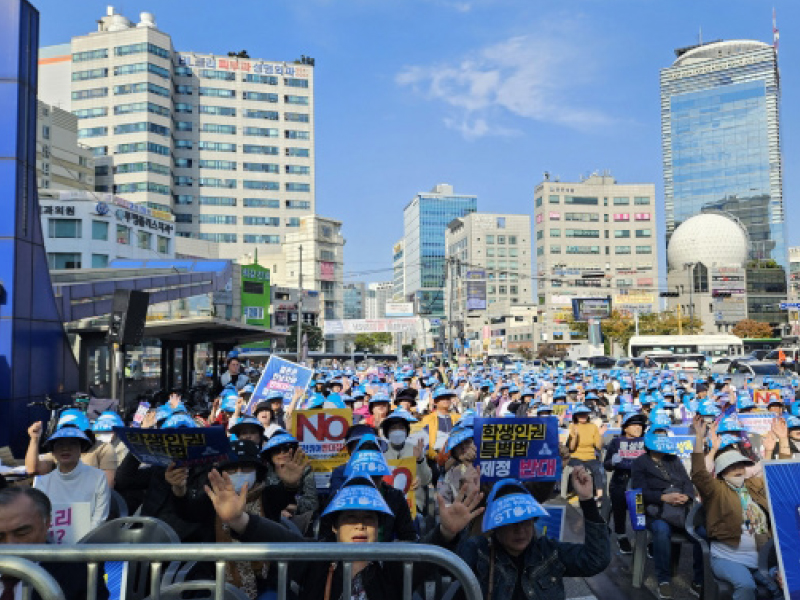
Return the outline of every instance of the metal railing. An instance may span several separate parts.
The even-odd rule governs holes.
[[[37,562],[68,562],[85,563],[87,571],[87,600],[97,600],[98,570],[103,563],[109,561],[150,563],[150,599],[160,600],[163,564],[175,561],[213,562],[215,566],[215,589],[214,600],[224,600],[226,562],[235,561],[267,561],[276,563],[278,578],[278,600],[287,600],[288,563],[298,561],[343,562],[343,598],[350,598],[352,587],[352,562],[357,561],[378,561],[403,562],[403,600],[411,600],[413,592],[413,562],[432,564],[449,571],[460,583],[467,600],[481,600],[482,596],[479,584],[470,568],[460,557],[440,547],[426,544],[397,543],[358,544],[317,542],[313,543],[238,543],[198,545],[126,544],[82,544],[57,546],[49,545],[0,545],[0,573],[7,573],[33,585],[45,600],[59,600],[64,595],[42,594],[40,590],[50,590],[55,582],[44,570],[22,569],[10,559],[14,557]]]
[[[63,592],[54,578],[42,567],[28,560],[14,556],[1,556],[0,561],[0,574],[14,577],[31,585],[43,600],[65,600]],[[31,596],[30,586],[23,586],[21,600],[30,600]]]

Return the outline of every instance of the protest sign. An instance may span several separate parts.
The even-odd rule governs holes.
[[[411,457],[387,460],[387,462],[392,471],[392,475],[384,477],[384,481],[393,487],[403,492],[405,496],[410,509],[412,518],[416,518],[416,511],[415,490],[410,489],[416,476],[417,465],[416,460],[413,456]]]
[[[134,414],[131,426],[136,428],[140,427],[146,415],[150,409],[150,404],[147,402],[140,402],[140,403],[135,414]]]
[[[560,478],[561,468],[561,461],[559,453],[559,440],[558,423],[556,417],[535,417],[533,418],[480,418],[475,420],[474,439],[477,449],[477,463],[481,469],[481,481],[488,482],[510,477],[522,480],[555,481]]]
[[[758,412],[756,413],[739,413],[738,417],[741,422],[749,433],[755,433],[763,436],[771,430],[775,414],[763,412]]]
[[[115,427],[114,431],[135,457],[142,463],[165,467],[173,462],[180,466],[193,466],[214,463],[223,460],[236,458],[223,427],[195,428],[148,429]]]
[[[777,551],[780,573],[783,582],[784,596],[787,600],[800,600],[800,536],[798,532],[800,528],[800,460],[767,460],[762,462],[764,473],[764,477],[772,520],[772,529]]]
[[[756,390],[754,393],[754,401],[758,404],[767,404],[772,401],[782,402],[782,393],[781,389],[771,389],[767,390]]]
[[[565,527],[564,526],[566,511],[566,505],[558,505],[544,504],[543,507],[549,515],[540,517],[535,520],[535,527],[538,536],[544,536],[556,541],[561,541]]]
[[[625,492],[627,506],[632,528],[635,532],[646,529],[646,521],[642,490],[640,489],[632,489]]]
[[[283,395],[285,404],[291,403],[296,388],[306,389],[313,374],[313,370],[273,355],[269,360],[261,376],[249,401],[246,410],[246,414],[252,414],[252,410],[257,403],[265,399],[271,391],[280,391]]]
[[[89,502],[76,502],[72,503],[52,503],[51,523],[48,535],[53,544],[75,544],[92,529],[91,524],[91,507]]]
[[[346,433],[352,422],[352,411],[348,409],[328,409],[324,410],[294,411],[291,417],[290,432],[298,441],[301,447],[310,460],[317,488],[322,489],[329,487],[331,472],[338,466],[346,463],[349,457],[344,442]]]

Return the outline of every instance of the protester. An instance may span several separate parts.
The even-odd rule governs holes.
[[[53,504],[62,506],[69,505],[76,511],[84,511],[88,518],[88,523],[84,524],[75,518],[74,536],[76,541],[106,520],[109,512],[110,490],[105,474],[100,470],[85,464],[81,461],[81,453],[90,450],[92,441],[78,428],[68,426],[56,431],[44,444],[44,449],[52,453],[56,461],[57,468],[49,474],[37,476],[34,480],[33,487],[45,493]]]
[[[474,430],[470,427],[455,429],[448,438],[445,449],[451,457],[446,463],[444,477],[440,478],[437,485],[437,493],[447,504],[451,504],[466,484],[470,490],[479,488],[480,476],[473,464],[477,456],[477,449],[473,440]]]
[[[225,388],[232,385],[238,391],[245,387],[249,382],[249,377],[245,374],[241,372],[241,361],[236,357],[228,357],[226,365],[226,371],[220,375],[217,385],[217,394]]]
[[[452,413],[450,411],[453,399],[457,395],[451,390],[443,389],[436,390],[433,396],[434,407],[434,411],[427,415],[421,419],[422,428],[427,430],[429,441],[429,449],[427,454],[428,458],[432,460],[436,457],[436,453],[443,448],[452,429],[454,424],[459,421],[460,415]]]
[[[417,421],[412,415],[403,409],[398,409],[388,415],[381,424],[381,431],[389,443],[384,451],[384,455],[387,460],[394,460],[414,457],[416,464],[416,475],[411,485],[412,490],[426,490],[432,479],[431,470],[425,459],[424,446],[424,441],[421,437],[415,443],[409,440],[411,423]],[[425,513],[425,496],[422,492],[415,495],[418,513]]]
[[[602,430],[588,420],[592,412],[584,405],[579,405],[572,413],[573,422],[569,427],[569,436],[567,440],[567,446],[569,453],[569,465],[574,466],[583,465],[592,473],[597,497],[601,497],[604,493],[605,483],[604,473],[598,457],[602,446],[602,435],[606,428]]]

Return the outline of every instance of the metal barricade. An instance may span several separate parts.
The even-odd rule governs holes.
[[[464,560],[447,550],[429,544],[397,543],[357,544],[316,542],[312,543],[245,543],[211,544],[199,546],[149,544],[127,545],[84,544],[55,546],[51,545],[0,545],[0,572],[13,556],[37,562],[86,562],[88,591],[86,600],[97,600],[97,571],[105,561],[151,562],[151,599],[159,600],[163,563],[178,561],[214,562],[215,566],[215,600],[223,600],[226,562],[234,561],[268,561],[276,564],[278,577],[278,600],[287,600],[288,563],[298,561],[343,562],[343,598],[350,598],[352,588],[352,562],[357,561],[378,561],[403,562],[403,600],[412,600],[413,562],[432,564],[449,571],[460,583],[467,600],[482,600],[481,589],[475,576]],[[38,590],[42,586],[56,583],[46,572],[17,570],[11,574],[31,584]],[[64,595],[41,595],[46,600],[60,600]]]
[[[65,600],[63,592],[53,577],[42,567],[28,560],[15,556],[0,556],[0,574],[14,577],[31,585],[43,600]],[[31,600],[30,587],[23,586],[21,600]]]

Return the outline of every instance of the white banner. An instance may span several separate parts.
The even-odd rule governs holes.
[[[413,303],[387,302],[385,306],[385,311],[386,317],[392,318],[395,317],[414,317],[414,307]]]
[[[323,330],[325,335],[370,333],[385,332],[391,333],[402,332],[414,333],[419,329],[421,321],[417,316],[416,318],[377,319],[325,320]]]

